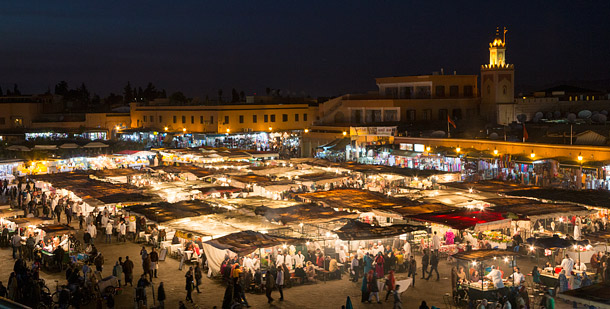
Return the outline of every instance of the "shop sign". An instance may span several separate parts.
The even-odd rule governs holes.
[[[413,144],[401,143],[400,144],[400,150],[407,151],[413,151]]]
[[[359,136],[371,136],[369,135],[378,136],[393,136],[396,129],[396,127],[351,127],[350,130],[350,135]]]
[[[423,144],[414,144],[414,151],[417,152],[424,152],[424,150],[425,148]]]

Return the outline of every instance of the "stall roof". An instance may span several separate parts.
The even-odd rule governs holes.
[[[128,168],[120,168],[118,169],[106,169],[93,171],[92,174],[96,176],[101,178],[112,177],[128,176],[145,174],[147,172],[144,170],[139,170]]]
[[[414,231],[426,229],[426,227],[422,225],[417,225],[405,224],[385,226],[375,226],[355,220],[350,220],[349,222],[335,232],[341,240],[347,241],[354,240],[364,240],[381,239],[412,232]]]
[[[197,190],[201,192],[204,195],[210,195],[216,193],[226,193],[239,192],[243,189],[230,186],[211,186],[209,187],[197,187],[193,188],[193,190]]]
[[[426,204],[411,205],[389,208],[393,211],[403,216],[408,216],[427,213],[433,213],[446,212],[451,211],[457,209],[454,207],[448,206],[444,204],[438,203],[424,203]]]
[[[125,203],[130,202],[143,202],[150,201],[151,197],[141,194],[141,189],[134,186],[123,184],[120,185],[98,180],[91,179],[87,173],[81,172],[72,172],[68,173],[63,173],[40,175],[31,176],[38,181],[42,181],[51,183],[55,189],[64,189],[72,192],[84,200],[95,199],[108,204],[121,202]]]
[[[174,203],[162,202],[145,205],[136,205],[127,207],[127,210],[133,212],[140,214],[151,220],[161,223],[178,219],[225,212],[227,211],[223,208],[215,207],[201,200],[191,200],[187,201],[182,201]]]
[[[67,225],[59,224],[49,224],[51,225],[46,225],[39,227],[41,230],[45,232],[46,236],[55,236],[63,234],[69,234],[74,233],[77,231],[72,227]]]
[[[414,176],[423,177],[427,177],[435,175],[451,174],[453,172],[448,172],[436,170],[425,170],[394,167],[379,165],[359,164],[355,162],[349,162],[339,163],[318,159],[312,159],[303,161],[302,163],[329,168],[340,168],[368,174],[394,174],[411,177]]]
[[[461,260],[473,261],[474,260],[479,261],[491,259],[495,257],[517,256],[519,253],[510,250],[506,251],[505,250],[489,249],[484,249],[480,250],[476,250],[459,252],[451,256],[454,258]]]
[[[506,206],[525,205],[540,204],[543,202],[533,199],[524,198],[506,197],[500,197],[496,198],[488,198],[483,201],[487,202],[496,206]]]
[[[39,225],[43,224],[47,222],[52,223],[54,220],[50,218],[38,218],[34,217],[30,218],[24,217],[26,218],[17,218],[11,221],[20,227],[26,227],[32,225],[36,226]]]
[[[506,192],[516,190],[528,190],[540,188],[541,187],[527,186],[515,183],[511,183],[494,180],[485,180],[487,181],[471,182],[466,183],[464,182],[460,182],[444,183],[448,186],[457,188],[467,190],[471,188],[479,191],[492,192]]]
[[[575,302],[589,306],[597,308],[603,308],[607,309],[610,308],[610,283],[606,282],[599,283],[577,289],[564,291],[558,294],[559,297],[566,300]]]
[[[0,209],[0,218],[4,218],[13,217],[21,215],[24,215],[24,210],[20,209],[19,209],[3,208],[5,209]]]
[[[273,184],[273,182],[269,177],[251,174],[247,175],[231,175],[231,179],[242,183],[251,184],[255,184],[261,186],[263,186]]]
[[[561,215],[585,215],[592,212],[585,207],[572,204],[568,204],[564,203],[560,204],[544,203],[533,201],[533,203],[501,206],[493,206],[486,208],[489,210],[502,213],[512,213],[521,216],[529,217],[531,219],[539,219],[555,217]]]
[[[495,222],[499,223],[506,219],[499,212],[483,211],[463,209],[442,213],[428,213],[411,216],[409,217],[419,221],[423,221],[441,224],[456,229],[460,230],[475,227],[478,225],[483,225]]]
[[[370,211],[374,209],[387,210],[391,210],[394,208],[399,208],[411,205],[418,205],[418,203],[407,199],[389,198],[379,193],[369,191],[353,189],[336,189],[338,190],[321,191],[299,194],[298,196],[303,199],[321,203],[328,207],[343,209],[352,209],[360,211]]]
[[[229,250],[241,256],[249,254],[261,248],[266,248],[286,244],[294,244],[303,243],[304,239],[274,236],[260,233],[255,231],[249,230],[231,234],[204,242],[220,250]]]
[[[508,195],[528,197],[576,203],[605,208],[610,208],[610,192],[605,190],[577,190],[555,189],[546,189],[538,188],[540,189],[520,190],[516,190],[505,193]]]
[[[358,214],[341,211],[335,211],[327,207],[319,206],[315,204],[302,204],[281,208],[274,208],[263,206],[258,207],[255,209],[255,213],[264,217],[271,222],[282,222],[283,224],[294,223],[301,223],[324,222],[342,219],[350,218],[354,219],[358,217]]]
[[[194,175],[199,178],[205,177],[211,175],[212,175],[212,171],[208,169],[195,166],[191,165],[181,165],[177,166],[160,166],[152,167],[152,169],[157,170],[161,170],[167,173],[172,173],[176,174],[185,173],[190,173]]]
[[[591,233],[587,233],[585,234],[585,238],[595,242],[599,242],[606,243],[610,242],[610,232],[606,231],[599,231],[597,232]]]
[[[577,241],[565,238],[561,238],[556,234],[551,237],[542,237],[536,238],[532,237],[527,239],[526,242],[531,245],[542,248],[548,249],[563,248],[567,248],[572,246],[576,244],[583,245],[588,245],[588,240],[581,241]]]

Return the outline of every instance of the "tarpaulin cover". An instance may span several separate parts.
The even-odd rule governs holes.
[[[315,204],[303,204],[294,206],[279,208],[274,208],[263,206],[257,207],[255,210],[255,214],[264,216],[268,220],[272,222],[280,222],[284,224],[295,223],[325,222],[330,221],[347,218],[357,218],[358,214],[346,212],[347,211],[335,211],[331,208],[319,206]]]
[[[76,230],[72,227],[67,225],[57,224],[52,224],[50,225],[45,225],[40,227],[41,230],[45,232],[45,236],[51,237],[58,236],[64,234],[71,234],[76,232]]]
[[[558,294],[559,297],[566,300],[575,302],[589,306],[597,308],[610,308],[610,283],[599,283],[577,289],[564,291]]]
[[[445,185],[456,188],[467,190],[471,188],[478,191],[493,192],[506,192],[510,191],[523,189],[524,190],[537,189],[541,187],[527,186],[516,183],[510,183],[501,181],[491,180],[485,180],[487,181],[471,182],[466,183],[464,182],[460,182],[446,183]]]
[[[209,169],[201,168],[195,166],[189,165],[181,165],[179,166],[161,166],[151,167],[152,169],[157,170],[161,170],[167,173],[179,174],[184,173],[190,173],[194,175],[199,178],[208,176],[213,173]]]
[[[572,246],[576,244],[583,246],[589,244],[588,240],[578,241],[573,240],[564,238],[561,238],[556,234],[551,237],[544,237],[536,238],[532,237],[527,239],[527,243],[536,247],[547,249],[563,248],[567,248]]]
[[[301,239],[275,236],[264,234],[251,230],[247,230],[231,234],[218,238],[207,241],[204,243],[212,246],[217,249],[222,250],[228,250],[242,256],[252,253],[258,249],[266,248],[286,244],[286,245],[303,243],[305,240]]]
[[[516,256],[520,254],[510,250],[506,251],[504,250],[490,249],[484,249],[480,250],[476,250],[459,252],[451,256],[454,258],[459,260],[476,261],[481,261],[495,258],[496,257]]]
[[[483,224],[496,221],[506,220],[501,213],[495,212],[483,211],[457,210],[452,212],[442,213],[432,213],[410,216],[411,219],[441,224],[458,230],[472,228],[479,224]]]
[[[552,200],[570,202],[582,204],[590,206],[594,206],[606,208],[610,208],[610,192],[603,190],[576,190],[554,189],[536,189],[532,190],[516,190],[505,193],[508,195],[529,197]]]
[[[599,232],[590,233],[586,233],[584,237],[592,241],[597,242],[610,242],[610,232],[606,231],[597,231]]]
[[[390,211],[394,208],[399,208],[411,205],[419,205],[419,203],[405,199],[389,198],[381,194],[369,191],[353,189],[336,189],[338,190],[321,191],[299,194],[298,196],[303,199],[321,203],[325,206],[334,208],[345,209],[351,209],[361,211],[369,211],[376,209]]]
[[[201,200],[186,200],[174,203],[162,202],[143,205],[137,205],[126,207],[128,211],[137,213],[142,215],[149,219],[159,223],[165,222],[178,219],[213,214],[226,212],[225,208],[215,207]]]
[[[543,203],[534,201],[531,203],[527,204],[505,205],[488,207],[487,209],[493,211],[503,213],[512,213],[520,216],[524,216],[533,219],[540,219],[571,215],[586,215],[591,211],[584,207],[572,204],[559,204]]]
[[[193,188],[193,190],[197,190],[201,192],[204,195],[208,195],[216,193],[222,194],[223,193],[228,193],[239,192],[243,189],[230,186],[213,186],[211,187],[197,187]]]
[[[426,229],[426,227],[422,225],[417,225],[405,224],[386,226],[373,226],[369,224],[355,220],[350,220],[349,222],[335,232],[341,240],[347,241],[352,240],[362,240],[383,239],[383,238],[395,236],[420,230]]]

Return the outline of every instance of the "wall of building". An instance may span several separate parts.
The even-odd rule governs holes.
[[[533,150],[536,159],[540,159],[558,157],[567,157],[576,159],[579,154],[582,154],[584,161],[603,161],[610,160],[610,147],[577,145],[559,145],[509,142],[485,140],[449,139],[420,138],[408,137],[394,137],[394,144],[404,143],[419,144],[423,144],[432,148],[440,146],[454,148],[458,146],[462,149],[472,148],[482,151],[492,151],[497,148],[499,154],[503,154],[520,155],[529,157]]]
[[[139,106],[135,103],[131,103],[131,117],[130,126],[134,128],[143,127],[162,130],[167,126],[169,131],[181,131],[185,129],[190,132],[226,133],[228,129],[231,132],[268,131],[271,126],[273,131],[296,130],[309,128],[317,116],[317,107],[311,107],[307,104],[250,104],[203,106]]]
[[[25,102],[11,102],[10,98],[4,98],[0,102],[0,129],[6,129],[26,127],[26,128],[31,126],[33,121],[42,113],[43,107],[43,102],[32,102],[30,99]],[[4,101],[6,99],[9,101]]]

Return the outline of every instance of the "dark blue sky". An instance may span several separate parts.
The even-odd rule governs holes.
[[[458,74],[478,74],[480,65],[488,61],[488,46],[497,25],[507,26],[507,61],[516,65],[516,80],[519,85],[547,85],[559,80],[587,80],[610,79],[610,1],[409,1],[187,1],[6,1],[1,8],[0,84],[4,89],[17,82],[24,93],[42,92],[64,79],[72,86],[85,82],[91,91],[105,95],[112,91],[119,93],[127,81],[143,86],[149,81],[169,92],[183,90],[188,96],[215,96],[216,89],[223,88],[226,95],[234,87],[247,93],[264,93],[265,86],[314,95],[334,95],[375,89],[374,78],[385,76],[427,74],[444,68],[447,73],[457,69]]]

